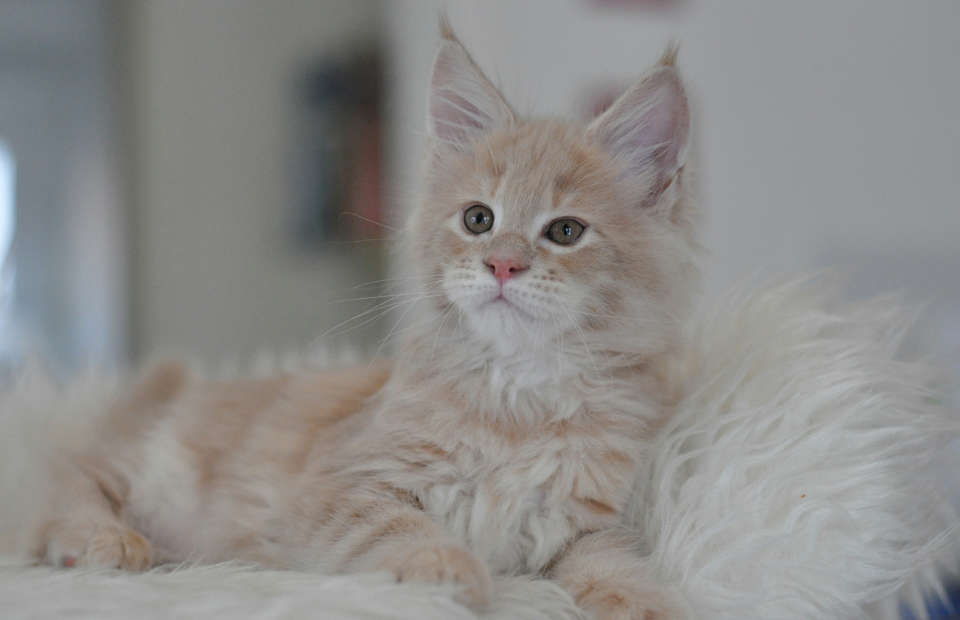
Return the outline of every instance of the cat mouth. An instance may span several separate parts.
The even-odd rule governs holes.
[[[484,304],[483,307],[499,313],[511,312],[513,316],[521,316],[527,319],[533,320],[536,318],[520,305],[514,301],[508,299],[502,292],[495,297]]]
[[[500,308],[515,308],[514,304],[501,295],[500,295],[482,305],[483,307],[495,309]]]

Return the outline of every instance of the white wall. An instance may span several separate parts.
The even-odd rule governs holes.
[[[522,112],[576,116],[590,89],[607,84],[627,85],[654,60],[672,35],[681,40],[681,63],[693,98],[699,194],[703,215],[703,240],[712,255],[706,262],[706,293],[710,295],[743,278],[841,262],[862,265],[872,281],[884,282],[878,266],[908,260],[917,268],[889,275],[889,288],[913,284],[922,295],[946,287],[960,304],[960,39],[960,2],[886,3],[859,1],[679,0],[671,11],[626,7],[602,9],[585,0],[407,0],[391,4],[390,24],[401,90],[396,99],[398,182],[409,195],[425,112],[423,95],[436,38],[436,12],[444,4],[455,29],[481,65]]]
[[[141,356],[163,351],[196,355],[206,359],[247,358],[261,351],[305,346],[329,328],[359,312],[356,305],[329,303],[357,293],[348,289],[365,277],[357,262],[331,251],[321,256],[297,254],[289,242],[291,170],[291,146],[294,140],[294,79],[301,64],[380,32],[379,5],[375,0],[320,2],[309,0],[144,0],[131,7],[129,39],[132,49],[134,210],[134,328],[136,352]]]

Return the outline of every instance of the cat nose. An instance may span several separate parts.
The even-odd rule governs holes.
[[[511,258],[498,258],[490,257],[485,262],[501,286],[510,278],[521,273],[526,270],[529,266]]]

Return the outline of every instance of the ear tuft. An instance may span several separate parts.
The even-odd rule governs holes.
[[[645,206],[658,204],[685,164],[690,128],[689,110],[684,87],[676,67],[677,47],[671,44],[654,68],[636,83],[603,114],[592,122],[587,131],[588,139],[594,140],[622,166],[622,176],[644,191],[641,202]]]
[[[445,14],[441,13],[439,26],[442,39],[434,62],[429,89],[428,106],[428,127],[430,134],[437,142],[459,150],[464,148],[482,135],[498,127],[512,124],[515,120],[515,115],[500,93],[485,76],[456,37]]]
[[[459,43],[450,23],[448,16],[445,10],[441,10],[438,18],[439,24],[439,31],[442,39],[445,40]]]
[[[675,40],[670,40],[668,43],[666,48],[658,61],[657,66],[676,68],[679,54],[679,43]]]

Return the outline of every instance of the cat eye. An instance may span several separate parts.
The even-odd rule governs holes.
[[[584,230],[584,225],[573,219],[559,219],[550,224],[545,234],[547,238],[555,243],[562,245],[568,245],[578,241]]]
[[[474,234],[480,234],[488,231],[492,228],[494,220],[494,215],[490,208],[480,204],[474,204],[465,211],[464,216],[464,224],[467,230]]]

